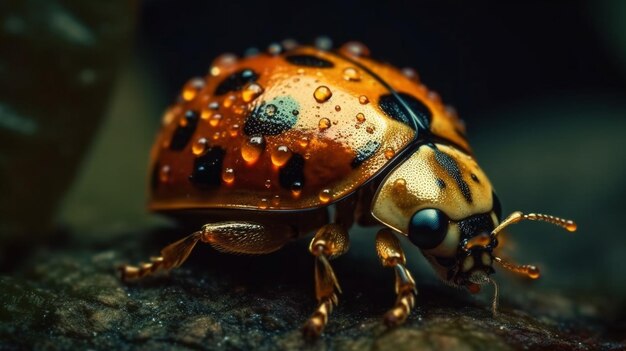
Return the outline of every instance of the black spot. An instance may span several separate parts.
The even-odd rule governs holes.
[[[476,215],[466,218],[462,220],[458,223],[460,231],[461,237],[461,242],[470,239],[475,236],[482,234],[489,234],[494,228],[494,224],[490,214],[482,214]]]
[[[435,148],[434,150],[435,154],[435,159],[444,170],[454,179],[458,186],[462,194],[467,201],[471,203],[472,201],[472,195],[468,185],[464,180],[458,165],[454,159],[446,153],[442,152]]]
[[[238,91],[242,89],[247,83],[255,81],[258,79],[258,75],[254,71],[250,69],[244,69],[231,74],[225,78],[217,87],[214,94],[217,96],[225,94],[232,91]]]
[[[409,126],[414,129],[418,122],[419,121],[413,121],[414,117],[410,113],[401,103],[398,98],[393,93],[380,96],[379,101],[379,106],[388,116]],[[403,93],[396,93],[409,108],[413,113],[421,122],[425,126],[429,128],[432,117],[432,114],[430,110],[423,102],[409,94]]]
[[[179,125],[174,132],[169,146],[170,150],[179,151],[183,150],[189,142],[195,131],[198,123],[199,116],[198,112],[192,110],[188,110],[185,114],[186,123],[184,127],[179,124]]]
[[[471,173],[471,179],[477,183],[481,183],[480,182],[477,176],[473,173]]]
[[[502,208],[501,203],[498,197],[495,193],[496,192],[492,192],[492,200],[493,206],[492,210],[496,215],[499,221],[500,220],[501,222],[502,218]]]
[[[153,191],[158,189],[159,182],[159,178],[160,174],[159,173],[160,169],[160,165],[157,163],[155,163],[152,170],[150,180],[150,186]]]
[[[304,157],[299,154],[294,153],[289,160],[279,171],[279,182],[281,186],[286,189],[293,190],[300,190],[304,187],[305,183],[304,174],[304,167],[305,161]]]
[[[292,128],[296,123],[298,119],[298,114],[293,111],[298,111],[299,105],[294,99],[289,96],[281,96],[262,104],[253,110],[247,118],[244,125],[244,133],[247,135],[278,135]]]
[[[211,147],[201,156],[195,159],[192,173],[189,178],[192,183],[201,187],[213,187],[221,185],[221,176],[223,161],[225,153],[225,150],[219,147]]]
[[[293,55],[288,55],[284,58],[292,64],[300,66],[314,67],[319,68],[331,68],[335,65],[330,61],[312,55],[298,54]]]
[[[374,155],[377,150],[379,149],[380,145],[379,141],[369,140],[363,147],[358,150],[356,155],[351,163],[352,168],[355,168],[362,164],[365,161]]]
[[[446,186],[446,185],[445,181],[439,178],[436,179],[437,184],[440,189],[444,189]]]

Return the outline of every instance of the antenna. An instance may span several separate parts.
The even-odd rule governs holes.
[[[525,214],[519,211],[516,211],[511,214],[498,225],[491,233],[492,236],[496,237],[500,231],[510,225],[520,222],[524,220],[537,221],[541,221],[550,223],[561,227],[565,229],[570,232],[576,231],[577,227],[576,223],[571,220],[564,219],[550,215],[532,213],[528,214]]]

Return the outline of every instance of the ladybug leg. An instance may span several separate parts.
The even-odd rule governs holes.
[[[332,308],[337,305],[338,301],[337,292],[341,294],[341,289],[334,272],[329,262],[329,260],[347,252],[349,245],[349,238],[347,230],[343,226],[336,224],[327,224],[318,230],[311,242],[308,250],[315,256],[315,275],[316,297],[318,301],[318,306],[302,328],[303,334],[307,337],[314,338],[320,335],[327,323],[329,314],[332,312]]]
[[[377,233],[376,240],[376,249],[381,262],[384,267],[391,267],[395,269],[396,282],[395,283],[395,290],[397,297],[394,307],[384,314],[384,323],[388,326],[395,326],[404,323],[415,304],[415,296],[417,292],[414,280],[411,274],[405,266],[406,262],[405,256],[398,240],[394,234],[388,229],[382,229]]]
[[[289,241],[296,237],[296,233],[294,229],[288,226],[266,225],[254,222],[221,222],[217,223],[204,225],[201,230],[167,246],[161,252],[161,256],[152,258],[150,263],[143,263],[137,267],[124,265],[120,269],[123,280],[140,278],[154,273],[161,270],[169,270],[180,266],[187,258],[192,250],[199,241],[209,244],[218,250],[223,252],[245,254],[264,254],[276,251]]]

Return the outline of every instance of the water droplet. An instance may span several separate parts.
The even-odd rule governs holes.
[[[302,190],[302,183],[297,181],[293,183],[292,184],[291,189],[292,195],[294,198],[298,198],[301,194]]]
[[[318,125],[320,131],[324,131],[331,127],[331,121],[327,118],[323,118],[319,120]]]
[[[232,111],[237,115],[241,115],[246,109],[246,105],[238,104],[239,105],[235,105],[232,107]]]
[[[231,184],[234,182],[235,178],[234,170],[231,168],[225,168],[223,172],[222,173],[222,179],[225,183],[229,184]]]
[[[335,111],[339,112],[340,110],[341,112],[341,106],[340,105],[336,105],[335,107]]]
[[[168,165],[163,165],[159,171],[159,180],[163,183],[168,183],[171,179],[171,167]]]
[[[268,199],[264,198],[263,198],[259,201],[258,206],[258,208],[263,210],[268,208],[269,207],[269,203]]]
[[[282,47],[286,50],[291,50],[295,49],[298,45],[298,43],[295,39],[289,38],[285,39],[281,42]]]
[[[239,130],[240,126],[237,124],[233,124],[230,129],[229,131],[229,135],[233,138],[237,137]]]
[[[416,70],[412,68],[408,67],[406,67],[402,69],[402,73],[403,75],[411,80],[418,82],[419,80],[419,76]]]
[[[234,103],[236,99],[236,96],[234,95],[229,95],[224,99],[223,103],[222,103],[225,108],[230,108]]]
[[[264,110],[266,116],[269,117],[273,117],[276,113],[277,109],[276,105],[272,104],[267,104]]]
[[[327,101],[331,98],[332,94],[331,90],[326,86],[318,86],[314,92],[314,97],[317,102],[322,103]]]
[[[446,105],[445,107],[445,111],[447,115],[453,118],[458,119],[458,113],[456,109],[452,106],[450,105]]]
[[[303,136],[299,141],[299,145],[304,148],[306,148],[309,144],[309,138],[305,136]]]
[[[427,98],[432,101],[435,102],[441,102],[441,99],[438,93],[434,91],[429,91],[427,95]]]
[[[281,167],[282,166],[288,162],[292,155],[292,153],[290,149],[286,146],[282,145],[283,146],[278,146],[271,155],[271,159],[273,164],[277,167]]]
[[[314,42],[316,48],[322,50],[327,51],[331,49],[332,47],[332,40],[328,37],[325,36],[321,36],[316,38]]]
[[[221,133],[217,131],[215,132],[214,133],[212,137],[213,140],[216,141],[221,137]]]
[[[273,43],[269,45],[267,51],[272,55],[277,55],[281,53],[282,52],[282,48],[280,44],[276,43]]]
[[[393,184],[394,189],[397,191],[405,192],[407,189],[406,187],[406,183],[405,179],[401,178],[399,178],[395,180]]]
[[[265,188],[267,188],[267,189],[271,188],[271,180],[269,179],[267,179],[264,184]]]
[[[330,191],[330,189],[324,189],[320,191],[318,195],[320,201],[325,204],[326,203],[327,203],[332,199],[332,195]]]
[[[280,197],[279,195],[275,195],[271,200],[271,205],[274,207],[276,207],[280,205]]]
[[[369,104],[369,100],[366,95],[362,95],[360,96],[359,97],[359,103],[363,105],[367,104],[368,102]]]
[[[255,47],[248,47],[244,52],[244,56],[247,57],[255,56],[259,54],[259,49]]]
[[[353,41],[344,44],[339,50],[342,53],[352,56],[369,56],[370,52],[368,48],[363,44],[359,42]]]
[[[389,160],[390,159],[395,155],[395,152],[393,148],[389,147],[387,147],[384,152],[384,154],[385,158]]]
[[[365,122],[366,120],[365,115],[362,113],[357,113],[356,118],[356,119],[359,124]]]
[[[215,101],[212,102],[208,104],[208,108],[212,110],[218,110],[219,108],[219,103]]]
[[[310,159],[311,155],[309,152],[307,152],[304,154],[304,158],[307,160]]]
[[[190,101],[194,99],[197,95],[199,91],[203,88],[205,83],[203,79],[201,78],[194,78],[187,82],[183,88],[182,94],[182,98],[186,101]]]
[[[209,121],[210,126],[214,127],[218,126],[220,122],[222,119],[222,115],[218,113],[214,113]]]
[[[210,70],[210,74],[213,76],[217,76],[221,74],[225,69],[234,65],[237,61],[237,56],[231,53],[226,53],[217,57],[212,63]]]
[[[210,118],[213,112],[210,109],[206,108],[204,110],[203,108],[200,115],[201,119],[206,120]]]
[[[349,67],[344,69],[343,74],[343,78],[348,81],[360,81],[361,77],[359,71],[352,67]]]
[[[247,103],[252,101],[262,94],[264,90],[263,89],[259,84],[255,83],[251,83],[247,85],[242,92],[242,100]]]
[[[366,132],[370,134],[372,134],[374,132],[375,128],[372,126],[367,126],[366,128]]]
[[[261,136],[253,136],[248,139],[244,141],[241,147],[241,153],[242,157],[247,163],[252,164],[256,162],[259,158],[264,150],[265,146],[265,139]]]
[[[192,148],[192,153],[197,156],[201,155],[202,154],[206,151],[208,144],[208,142],[206,138],[199,138],[193,143]]]

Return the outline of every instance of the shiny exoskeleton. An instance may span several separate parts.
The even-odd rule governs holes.
[[[337,50],[322,46],[300,46],[289,40],[282,45],[271,45],[268,51],[240,58],[227,54],[215,59],[206,78],[193,78],[184,87],[176,103],[165,112],[162,127],[152,151],[152,166],[150,209],[167,214],[198,213],[209,222],[197,232],[163,249],[160,256],[138,267],[126,266],[121,269],[125,280],[180,266],[199,240],[229,253],[261,254],[273,252],[289,241],[316,230],[309,249],[315,260],[315,277],[318,306],[303,328],[306,335],[317,336],[322,332],[341,289],[329,260],[346,252],[349,246],[348,229],[354,224],[383,226],[376,236],[376,249],[383,266],[395,268],[397,303],[384,315],[386,324],[395,325],[405,321],[415,303],[416,287],[395,233],[405,236],[422,251],[441,278],[450,284],[477,292],[483,283],[494,282],[490,277],[494,261],[511,270],[537,279],[539,272],[535,266],[511,264],[494,255],[498,233],[508,225],[525,219],[546,221],[574,231],[574,222],[546,215],[514,213],[502,221],[499,202],[488,179],[476,162],[466,138],[464,125],[452,108],[444,105],[437,94],[421,84],[414,70],[401,70],[370,58],[368,49],[360,43],[347,43]]]

